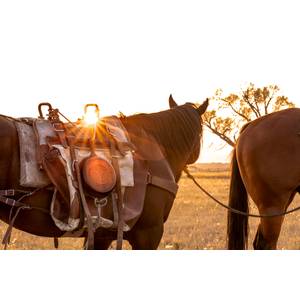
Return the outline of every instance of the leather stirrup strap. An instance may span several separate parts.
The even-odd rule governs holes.
[[[52,127],[53,125],[54,130],[59,138],[60,141],[63,147],[66,148],[68,147],[64,126],[65,125],[61,122],[52,122]]]
[[[118,214],[117,235],[117,244],[116,249],[118,250],[122,250],[123,238],[124,221],[123,204],[123,197],[121,189],[121,184],[119,167],[117,153],[114,141],[112,141],[111,149],[112,159],[112,164],[115,170],[117,179],[116,185],[117,201]]]
[[[77,176],[79,190],[80,196],[85,214],[87,219],[87,226],[88,232],[86,249],[89,250],[93,250],[94,248],[94,229],[93,225],[92,218],[84,193],[80,171],[80,169],[77,161],[75,161],[74,164]]]
[[[75,151],[74,146],[74,140],[73,138],[69,138],[68,142],[69,140],[70,151],[74,167],[77,179],[77,180],[79,191],[80,196],[83,208],[87,221],[87,225],[88,233],[87,238],[86,249],[91,250],[95,249],[94,248],[94,228],[91,214],[87,203],[86,200],[82,183],[81,175],[78,160],[77,160]]]
[[[58,237],[54,237],[54,245],[55,249],[58,249],[59,245],[59,242]]]
[[[11,220],[4,236],[2,242],[3,245],[4,243],[4,248],[6,251],[7,247],[7,246],[10,242],[11,235],[14,223],[20,211],[24,209],[30,209],[29,207],[25,206],[19,206],[14,216]]]

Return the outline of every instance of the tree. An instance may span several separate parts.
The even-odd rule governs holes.
[[[206,112],[203,116],[204,124],[215,134],[225,141],[225,142],[234,148],[239,131],[244,124],[262,116],[286,108],[290,108],[296,106],[291,102],[290,102],[286,96],[278,95],[280,88],[276,85],[271,85],[260,88],[255,87],[254,83],[250,83],[247,87],[238,94],[230,94],[224,97],[222,89],[218,89],[215,94],[210,100],[211,104],[217,108]]]

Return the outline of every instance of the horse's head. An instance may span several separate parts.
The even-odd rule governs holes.
[[[197,105],[189,102],[183,105],[188,106],[190,106],[197,113],[200,125],[198,134],[195,135],[195,138],[193,143],[192,144],[191,151],[187,160],[186,164],[191,164],[195,162],[198,158],[200,153],[201,140],[202,134],[202,120],[201,116],[205,113],[206,109],[207,109],[209,100],[207,98],[201,105]],[[178,107],[178,105],[170,94],[169,101],[169,105],[170,109]]]
[[[176,180],[178,180],[184,167],[188,164],[194,163],[198,158],[200,151],[202,132],[202,122],[201,115],[205,112],[208,105],[208,99],[202,105],[198,105],[191,103],[187,103],[183,105],[177,105],[171,95],[169,101],[171,109],[149,114],[138,114],[127,117],[122,120],[125,127],[131,135],[131,140],[137,145],[141,145],[137,152],[145,154],[150,155],[149,160],[162,160],[162,157],[150,156],[156,154],[151,152],[151,140],[155,141],[154,145],[159,145],[162,155],[168,162],[175,176]]]

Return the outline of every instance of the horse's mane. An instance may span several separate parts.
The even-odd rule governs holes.
[[[200,135],[200,141],[202,137],[202,123],[195,106],[191,102],[183,105],[175,107],[171,109],[155,113],[145,114],[145,113],[129,116],[122,119],[126,127],[126,123],[132,124],[138,126],[140,129],[145,131],[153,136],[159,144],[163,145],[166,151],[172,151],[176,156],[180,156],[184,153],[188,153],[192,151],[193,145],[198,134]]]

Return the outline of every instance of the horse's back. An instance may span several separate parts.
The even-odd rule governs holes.
[[[7,183],[10,179],[10,177],[16,175],[11,173],[16,169],[18,154],[18,138],[16,128],[13,120],[4,116],[0,115],[0,188],[6,188]]]
[[[288,194],[300,185],[300,109],[296,108],[292,108],[270,114],[256,120],[248,124],[241,133],[237,143],[236,150],[237,158],[242,177],[249,193],[255,193],[259,189],[264,190],[268,195],[271,193],[275,194],[283,191]]]
[[[8,141],[17,137],[17,133],[16,128],[14,124],[14,121],[8,117],[1,115],[0,116],[0,136],[1,142],[3,142],[5,138]]]

